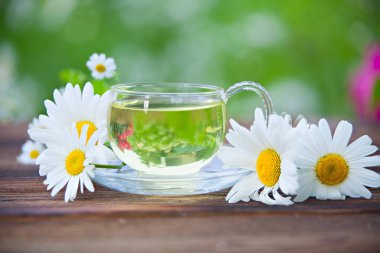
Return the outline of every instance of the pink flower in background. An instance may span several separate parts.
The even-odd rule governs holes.
[[[376,109],[375,118],[376,121],[380,122],[380,105],[378,105]]]
[[[373,44],[367,52],[361,67],[359,69],[354,75],[351,81],[351,88],[350,92],[355,104],[357,112],[361,118],[366,118],[374,120],[380,122],[380,101],[376,101],[374,104],[373,97],[374,97],[375,85],[379,85],[380,75],[380,44]]]

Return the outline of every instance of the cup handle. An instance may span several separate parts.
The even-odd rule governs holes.
[[[272,100],[268,92],[264,87],[257,83],[250,81],[241,81],[243,82],[236,83],[230,87],[226,90],[225,95],[224,101],[227,103],[228,99],[232,96],[242,91],[253,91],[257,93],[261,98],[265,107],[265,115],[268,120],[269,116],[269,115],[273,113],[273,105]]]

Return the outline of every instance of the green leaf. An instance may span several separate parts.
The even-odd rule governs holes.
[[[372,105],[374,106],[378,106],[376,105],[380,104],[380,79],[377,79],[375,82],[373,89],[372,100]]]
[[[71,82],[70,83],[74,84],[72,85],[79,84],[82,88],[84,84],[88,79],[87,76],[82,72],[77,70],[71,69],[63,69],[59,74],[60,79],[65,83]]]
[[[93,85],[94,89],[94,93],[102,95],[104,93],[108,90],[110,89],[110,85],[104,80],[106,79],[101,79],[103,80],[91,80],[91,82]]]

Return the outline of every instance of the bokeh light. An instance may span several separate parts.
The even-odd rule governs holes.
[[[301,1],[296,0],[282,1],[256,1],[176,0],[141,1],[127,0],[104,1],[86,0],[82,1],[68,0],[31,1],[27,0],[0,1],[0,120],[27,120],[43,111],[43,100],[51,97],[53,89],[63,87],[64,83],[59,79],[59,73],[62,69],[71,68],[87,71],[85,64],[89,56],[94,52],[105,53],[116,60],[120,82],[150,81],[204,83],[227,87],[239,81],[248,80],[259,82],[272,93],[277,112],[285,111],[295,114],[301,113],[305,115],[353,118],[355,114],[353,103],[349,95],[349,81],[353,72],[360,64],[367,48],[379,38],[380,32],[379,19],[380,2],[375,0]],[[256,95],[242,93],[230,101],[229,112],[231,117],[251,119],[255,106],[260,104]]]

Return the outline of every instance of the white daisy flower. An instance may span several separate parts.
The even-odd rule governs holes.
[[[372,141],[367,135],[363,136],[348,145],[352,132],[352,125],[346,121],[340,121],[336,129],[333,138],[329,125],[325,119],[320,119],[318,126],[314,125],[307,132],[304,145],[297,164],[299,168],[299,180],[300,186],[295,201],[300,202],[314,196],[318,199],[324,200],[327,199],[343,199],[347,196],[355,198],[362,197],[369,199],[372,193],[364,186],[375,187],[380,187],[380,178],[379,174],[365,168],[380,165],[380,156],[369,156],[377,151],[377,147],[371,145]]]
[[[22,151],[20,155],[17,158],[18,162],[26,164],[36,164],[36,160],[45,149],[45,147],[41,144],[28,140],[22,147]]]
[[[47,179],[43,183],[48,185],[47,190],[53,189],[51,193],[53,197],[67,184],[65,195],[65,202],[72,201],[75,199],[79,185],[82,194],[84,186],[93,193],[94,189],[91,179],[94,175],[93,169],[96,167],[91,163],[106,163],[107,161],[104,156],[101,155],[95,145],[99,137],[100,131],[95,131],[88,140],[89,125],[84,126],[80,134],[76,130],[76,126],[74,123],[71,129],[72,130],[66,129],[62,134],[67,141],[58,143],[54,147],[49,147],[41,154],[37,160],[37,164],[41,167],[39,171],[41,176],[47,175]]]
[[[113,58],[106,58],[105,54],[98,54],[94,53],[87,62],[86,64],[88,68],[92,71],[92,75],[95,79],[99,79],[110,78],[114,76],[116,68],[116,66]]]
[[[54,92],[54,102],[49,100],[45,100],[45,106],[47,110],[47,115],[40,115],[38,120],[39,124],[35,126],[31,124],[28,132],[33,140],[49,145],[50,142],[55,142],[62,130],[69,128],[75,123],[79,133],[84,125],[89,125],[88,138],[96,130],[100,131],[102,135],[106,135],[106,117],[109,103],[111,102],[111,97],[108,91],[101,96],[97,94],[95,96],[92,84],[88,82],[85,86],[82,93],[78,84],[74,86],[70,83],[67,84],[63,94],[56,89]]]
[[[45,104],[48,115],[40,115],[39,120],[41,127],[31,127],[28,131],[29,135],[34,141],[45,144],[48,147],[62,145],[68,141],[62,133],[68,129],[71,129],[72,124],[76,125],[76,130],[80,135],[84,126],[88,126],[87,139],[88,141],[95,131],[99,131],[99,138],[97,141],[97,148],[103,152],[103,156],[107,157],[108,161],[116,159],[115,154],[108,148],[103,145],[107,140],[106,117],[108,108],[111,98],[109,90],[101,96],[97,94],[94,96],[94,90],[91,83],[86,83],[82,93],[78,85],[74,86],[68,83],[62,95],[58,90],[54,90],[54,102],[46,99]]]
[[[240,201],[248,201],[251,199],[272,205],[274,204],[289,205],[293,203],[290,198],[282,196],[278,191],[280,189],[284,195],[295,194],[298,187],[297,178],[297,169],[294,163],[298,153],[300,133],[306,128],[306,120],[301,120],[299,124],[294,128],[290,123],[289,116],[284,117],[277,115],[270,115],[268,122],[265,119],[261,109],[256,109],[255,114],[255,120],[250,130],[242,127],[233,120],[230,121],[232,128],[226,136],[226,138],[233,147],[222,147],[218,157],[229,167],[236,167],[249,169],[254,172],[249,175],[244,177],[231,189],[226,198],[230,204]]]

